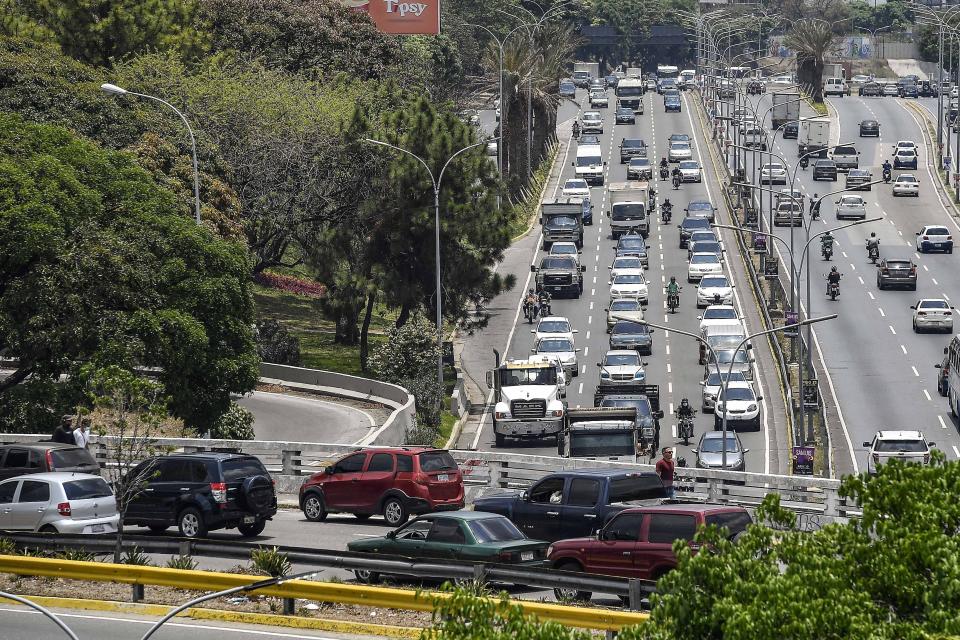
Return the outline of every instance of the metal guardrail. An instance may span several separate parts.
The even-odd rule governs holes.
[[[109,582],[137,585],[165,586],[187,590],[205,592],[222,590],[247,585],[262,580],[263,576],[241,575],[216,572],[181,570],[148,566],[126,565],[17,556],[0,556],[0,572],[18,575],[46,576],[72,580]],[[286,599],[301,599],[395,609],[433,611],[436,601],[451,597],[449,593],[419,591],[361,585],[300,580],[289,580],[276,585],[258,589],[258,594]],[[573,627],[606,631],[617,631],[624,627],[644,623],[649,618],[647,614],[629,611],[574,607],[540,602],[514,600],[514,604],[518,606],[527,614]]]

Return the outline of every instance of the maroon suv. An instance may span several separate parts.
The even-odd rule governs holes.
[[[394,448],[374,448],[349,454],[321,472],[313,475],[300,487],[299,505],[309,521],[323,521],[330,512],[346,512],[355,514],[359,519],[365,519],[374,514],[382,514],[390,526],[397,526],[406,522],[410,515],[436,511],[461,509],[464,505],[463,479],[460,470],[449,452],[435,449],[398,447]]]
[[[728,528],[731,539],[743,531],[752,521],[748,512],[742,507],[711,504],[666,504],[624,510],[615,516],[596,536],[563,540],[553,543],[548,550],[548,560],[554,568],[615,576],[655,580],[676,566],[677,561],[672,549],[673,542],[679,538],[692,542],[699,525],[712,524]],[[575,589],[556,589],[557,599],[588,600],[592,593]]]

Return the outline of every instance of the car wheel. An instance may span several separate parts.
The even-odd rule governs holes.
[[[387,523],[392,526],[399,526],[403,524],[408,520],[409,516],[407,508],[399,498],[391,497],[384,502],[383,509],[383,516]]]
[[[500,434],[495,433],[495,444],[497,448],[501,448],[505,446],[506,441],[506,437]]]
[[[951,254],[952,254],[953,250],[953,248],[952,246],[947,249],[946,253]]]
[[[265,528],[266,522],[265,520],[258,520],[251,524],[242,524],[238,525],[238,530],[242,537],[253,537],[262,533]]]
[[[359,569],[354,571],[356,579],[360,582],[366,584],[378,584],[381,578],[381,574],[374,571],[362,569]]]
[[[878,278],[877,282],[877,286],[879,290],[883,290],[884,288],[883,282]]]
[[[562,587],[554,589],[555,596],[558,601],[578,601],[582,602],[590,600],[592,592],[580,590],[575,587]],[[582,567],[576,562],[564,562],[556,567],[559,571],[582,572]]]
[[[148,525],[148,528],[152,534],[159,534],[164,532],[168,529],[168,525]]]
[[[914,320],[912,324],[913,331],[916,333],[919,333],[918,327],[916,321]]]
[[[192,507],[188,507],[179,514],[177,522],[179,530],[182,536],[186,538],[199,538],[207,536],[207,528],[200,511]]]
[[[325,520],[327,516],[327,512],[322,497],[315,493],[309,493],[304,500],[303,507],[304,514],[308,521],[315,522],[319,522]]]
[[[48,524],[40,528],[39,531],[40,533],[51,534],[57,534],[58,532],[55,526]]]

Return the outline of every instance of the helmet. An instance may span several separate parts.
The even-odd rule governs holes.
[[[818,194],[816,193],[815,192],[811,199],[815,199],[818,198]]]
[[[683,398],[681,401],[681,406],[685,406],[683,407],[689,406],[689,403],[687,398]]]
[[[529,289],[529,293],[532,294],[534,293],[534,289],[530,288],[532,289]]]
[[[870,237],[872,238],[876,237],[876,233],[875,232],[871,232]]]
[[[675,276],[671,276],[670,280],[671,282],[675,282],[676,280]]]
[[[834,265],[831,269],[831,273],[836,273],[837,271],[837,267],[835,266]]]

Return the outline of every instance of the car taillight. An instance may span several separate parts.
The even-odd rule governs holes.
[[[63,516],[72,516],[72,511],[71,506],[69,502],[58,503],[57,507],[58,513]]]
[[[915,275],[918,267],[914,266],[910,268],[910,275]]]
[[[214,500],[220,504],[225,504],[227,501],[227,487],[226,483],[211,483],[210,486]]]
[[[921,238],[924,240],[929,240],[929,237],[925,235]]]
[[[513,558],[513,553],[509,551],[501,551],[498,555],[498,559],[503,562],[511,562]]]
[[[55,469],[53,461],[52,452],[51,450],[46,450],[45,457],[47,465],[47,469],[50,471],[54,471]]]
[[[952,315],[951,311],[946,311],[945,310],[944,315],[948,316]]]
[[[552,412],[552,416],[555,417],[562,417],[563,415],[563,411],[564,410],[561,409],[557,410],[553,410]]]
[[[925,453],[923,457],[923,462],[924,464],[928,464],[930,459],[930,455],[929,453]]]

